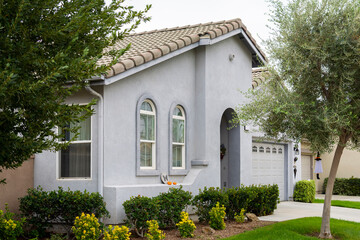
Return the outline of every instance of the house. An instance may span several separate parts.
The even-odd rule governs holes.
[[[60,186],[66,188],[98,192],[103,195],[111,215],[110,223],[120,223],[125,217],[122,203],[131,197],[139,195],[154,196],[161,192],[167,191],[170,186],[162,183],[161,178],[174,182],[195,194],[199,188],[215,186],[226,188],[241,185],[278,183],[280,190],[280,200],[287,200],[292,194],[294,179],[293,169],[294,147],[292,142],[277,143],[257,141],[258,137],[247,131],[245,126],[228,129],[228,122],[231,118],[235,107],[246,100],[237,90],[247,91],[252,85],[252,69],[266,63],[266,57],[240,19],[151,31],[131,35],[116,45],[120,50],[130,42],[132,46],[111,69],[105,76],[92,79],[89,86],[67,100],[67,103],[87,103],[94,98],[98,99],[94,115],[82,123],[78,140],[72,143],[67,150],[56,152],[46,151],[36,156],[34,168],[34,186],[40,185],[46,190],[52,190]],[[220,147],[223,143],[222,153],[226,148],[225,154],[220,158]],[[104,58],[99,63],[109,63],[109,59]]]

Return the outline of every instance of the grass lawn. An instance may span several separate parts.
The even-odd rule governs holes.
[[[332,201],[331,205],[334,206],[350,208],[360,209],[360,202],[349,201],[333,200]],[[315,198],[314,203],[324,203],[324,200],[322,199],[316,199]]]
[[[231,240],[254,239],[275,240],[287,240],[318,239],[317,237],[320,230],[321,222],[321,217],[310,217],[308,218],[304,218],[292,220],[276,223],[275,224],[260,228],[227,238],[225,239]],[[360,224],[354,222],[332,219],[330,223],[332,235],[337,239],[346,240],[360,240]]]

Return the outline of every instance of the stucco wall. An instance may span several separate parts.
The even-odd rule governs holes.
[[[27,189],[33,187],[34,177],[34,160],[35,159],[31,158],[26,161],[19,167],[15,169],[4,170],[0,174],[0,179],[6,178],[6,184],[0,184],[0,209],[5,210],[5,203],[8,203],[9,209],[13,212],[18,213],[19,202],[18,198],[25,196],[27,192]]]

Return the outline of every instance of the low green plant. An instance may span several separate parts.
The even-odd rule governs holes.
[[[177,226],[180,233],[180,236],[184,238],[190,237],[194,237],[194,232],[196,228],[195,224],[194,223],[190,218],[189,220],[189,216],[187,212],[181,212],[181,221],[175,225]]]
[[[229,202],[227,206],[226,205],[227,219],[232,220],[235,218],[235,214],[240,212],[242,208],[247,209],[249,204],[252,200],[253,199],[255,199],[255,191],[252,190],[252,188],[241,185],[240,187],[232,188],[228,188],[225,193],[228,196]]]
[[[182,189],[182,185],[178,188],[170,188],[168,192],[162,193],[155,197],[155,202],[156,200],[159,207],[159,211],[157,215],[157,219],[161,228],[171,228],[176,227],[176,223],[180,221],[181,217],[180,216],[181,212],[186,209],[186,208],[191,202],[192,197],[191,193]]]
[[[109,226],[104,232],[104,240],[129,240],[130,238],[131,233],[129,231],[128,227],[124,226],[119,227],[119,226],[112,227],[114,226],[110,225]]]
[[[20,209],[22,216],[26,217],[28,223],[33,230],[34,234],[40,237],[44,236],[45,229],[53,226],[53,224],[61,224],[70,236],[71,226],[73,226],[75,218],[83,213],[91,214],[92,213],[98,218],[110,217],[109,212],[106,210],[105,203],[102,196],[98,193],[90,193],[86,191],[83,192],[79,191],[71,191],[69,188],[67,191],[60,187],[56,190],[52,191],[44,191],[40,186],[37,188],[32,188],[28,189],[28,194],[24,197],[20,198]]]
[[[336,178],[335,181],[333,190],[333,194],[336,195],[358,196],[360,196],[360,178],[356,178],[353,177],[349,178]],[[323,186],[323,192],[324,194],[326,189],[328,178],[325,178]]]
[[[315,198],[316,191],[315,182],[314,180],[302,180],[295,183],[294,192],[293,198],[294,196],[294,201],[296,201],[310,203],[314,202]]]
[[[234,217],[236,222],[241,223],[243,223],[245,220],[245,211],[246,213],[245,209],[242,208],[239,214],[237,213],[235,213],[235,217]]]
[[[66,240],[67,238],[66,237],[61,235],[62,234],[52,234],[50,238],[50,240]]]
[[[247,205],[246,212],[250,212],[253,213],[258,216],[262,216],[272,214],[276,208],[279,201],[279,189],[277,184],[273,184],[275,185],[253,185],[245,187],[247,192],[248,190],[250,198],[249,201]],[[237,212],[241,210],[239,208],[239,210]]]
[[[209,213],[210,219],[209,224],[213,229],[220,230],[225,229],[226,225],[224,221],[224,220],[226,213],[226,209],[223,204],[221,207],[219,202],[217,202],[215,207],[212,208]]]
[[[15,220],[14,218],[15,214],[10,212],[7,203],[5,206],[5,212],[1,210],[0,211],[0,236],[2,240],[16,240],[23,232],[23,227],[25,220],[25,218],[23,218],[19,221]]]
[[[149,220],[151,221],[147,221],[148,228],[148,232],[145,235],[145,237],[149,240],[158,240],[165,239],[165,233],[163,231],[159,230],[159,226],[157,221],[155,220]]]
[[[138,195],[140,196],[132,197],[123,203],[124,208],[127,219],[124,221],[133,229],[134,229],[138,236],[143,237],[146,230],[148,228],[147,221],[157,219],[158,214],[159,210],[159,205],[155,199]]]
[[[99,238],[102,231],[100,229],[100,225],[98,220],[95,216],[94,214],[86,214],[82,213],[80,217],[76,217],[72,230],[77,240],[96,240]]]
[[[200,223],[201,222],[208,222],[210,219],[209,213],[212,208],[215,207],[218,201],[221,205],[228,206],[229,202],[229,198],[228,197],[222,189],[218,188],[211,187],[209,188],[205,187],[203,190],[199,189],[199,194],[195,196],[192,202],[192,205],[196,207],[196,214],[198,215]]]

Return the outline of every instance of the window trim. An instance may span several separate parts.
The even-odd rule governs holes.
[[[188,144],[189,128],[188,113],[186,109],[182,103],[178,101],[172,103],[170,108],[169,115],[169,159],[168,163],[169,175],[187,175],[189,171],[190,163],[188,155]],[[173,143],[172,139],[173,135],[172,133],[173,129],[173,113],[176,107],[180,107],[184,116],[182,119],[184,120],[184,127],[185,125],[184,134],[185,134],[184,139],[184,159],[183,161],[184,167],[180,168],[172,166],[173,148]],[[174,117],[176,118],[174,119],[180,119],[178,118]],[[180,142],[179,144],[176,145],[180,145]]]
[[[90,116],[90,140],[80,140],[74,141],[70,144],[73,144],[90,143],[90,176],[88,177],[61,177],[61,150],[57,151],[56,154],[56,180],[60,181],[79,180],[84,180],[89,181],[94,179],[92,179],[93,173],[93,117],[96,116],[96,111],[94,114]],[[76,103],[79,105],[86,105],[89,103]],[[59,132],[59,127],[57,126],[55,131]],[[58,141],[61,142],[63,141]]]
[[[137,102],[135,115],[136,123],[136,129],[135,127],[136,135],[136,159],[135,164],[136,176],[156,176],[160,175],[160,170],[159,153],[159,146],[158,129],[159,115],[157,106],[158,105],[155,99],[149,94],[145,93],[139,98]],[[140,115],[141,111],[147,112],[148,111],[141,110],[141,106],[144,101],[148,101],[154,109],[155,123],[155,133],[154,131],[155,136],[154,140],[155,144],[155,157],[152,162],[153,166],[151,167],[140,167]]]

